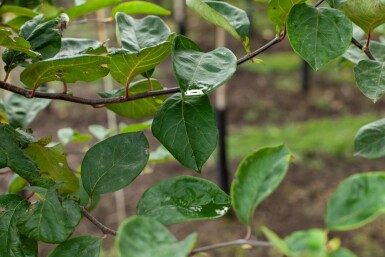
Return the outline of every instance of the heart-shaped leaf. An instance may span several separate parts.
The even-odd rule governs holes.
[[[225,215],[231,204],[230,197],[216,185],[209,181],[204,179],[188,176],[179,176],[159,183],[146,190],[137,206],[137,215],[152,218],[164,224],[172,224],[195,220],[211,219],[220,217]]]
[[[382,62],[370,60],[361,60],[354,68],[355,77],[358,87],[364,95],[375,102],[379,100],[385,93],[385,62]]]
[[[164,257],[187,257],[195,245],[197,234],[192,234],[182,241],[178,242],[176,238],[160,223],[151,219],[137,216],[129,219],[122,223],[120,226],[117,234],[116,243],[120,257],[145,257],[149,256]]]
[[[155,97],[141,99],[122,103],[110,104],[107,105],[107,108],[123,117],[134,118],[142,118],[154,115],[159,108],[162,104],[166,96],[157,96]],[[148,92],[150,88],[153,90],[159,90],[164,89],[157,80],[153,79],[149,80],[148,79],[144,79],[130,84],[129,90],[131,96],[142,93]],[[121,97],[125,95],[125,88],[120,89],[110,93],[105,92],[99,94],[102,98]]]
[[[123,188],[132,182],[140,173],[145,167],[147,163],[149,155],[149,147],[148,142],[143,132],[134,132],[132,133],[125,133],[111,137],[94,145],[86,154],[82,163],[82,168],[81,177],[84,188],[89,195],[90,196],[113,192]]]
[[[372,31],[377,27],[385,22],[385,3],[381,0],[361,1],[363,0],[349,0],[344,4],[342,9],[347,16],[357,25],[363,29],[366,33],[370,33]]]
[[[355,153],[357,155],[364,157],[368,159],[375,159],[385,157],[385,118],[366,125],[359,129],[355,137],[354,143]]]
[[[68,199],[61,199],[60,202],[56,191],[57,185],[48,189],[37,187],[27,187],[28,190],[35,192],[41,200],[39,201],[29,207],[27,211],[22,213],[20,217],[19,224],[20,231],[24,234],[36,240],[48,243],[60,243],[64,241],[73,233],[81,218],[81,214],[79,206],[75,201]]]
[[[291,10],[287,22],[287,32],[290,43],[296,53],[306,60],[313,69],[317,70],[332,60],[342,55],[350,45],[353,31],[352,24],[346,16],[338,10],[330,8],[316,8],[305,3],[296,5]]]
[[[335,231],[352,230],[368,224],[381,214],[385,212],[385,172],[377,172],[375,173],[363,173],[354,175],[345,180],[340,184],[327,205],[326,216],[325,220],[328,229]]]
[[[47,257],[66,257],[71,256],[92,257],[99,257],[100,253],[100,249],[102,244],[101,238],[94,236],[82,236],[73,238],[62,243],[53,250]]]
[[[117,12],[121,12],[127,14],[143,14],[164,15],[169,15],[172,13],[168,10],[167,10],[160,6],[150,2],[140,1],[129,1],[131,2],[127,2],[117,5],[112,11],[112,17],[115,17]]]
[[[269,196],[277,187],[284,177],[287,171],[291,159],[291,155],[289,151],[285,146],[281,145],[282,146],[261,149],[251,154],[243,159],[236,172],[235,178],[231,187],[231,195],[233,206],[239,218],[244,224],[249,225],[252,223],[254,212],[259,203]]]
[[[172,52],[173,68],[174,74],[182,91],[187,95],[201,95],[206,94],[214,90],[228,81],[234,73],[236,69],[236,57],[231,51],[225,48],[218,48],[208,53],[204,53],[193,41],[183,36],[177,36],[173,43]]]
[[[152,126],[152,133],[179,162],[185,166],[194,170],[200,172],[203,165],[208,159],[216,147],[218,134],[215,117],[208,96],[194,97],[183,99],[181,94],[177,94],[166,100],[156,114]]]
[[[292,7],[297,4],[305,2],[305,0],[293,0],[295,1],[289,0],[270,0],[268,6],[268,16],[271,21],[276,25],[282,28],[283,27],[285,26],[287,19],[287,18]]]
[[[88,0],[83,3],[79,5],[76,5],[68,9],[66,12],[71,20],[73,20],[78,17],[92,13],[100,9],[102,9],[116,4],[122,1],[120,0]]]

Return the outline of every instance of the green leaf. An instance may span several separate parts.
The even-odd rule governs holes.
[[[363,173],[354,175],[345,180],[340,184],[330,200],[328,201],[326,213],[326,222],[327,228],[333,231],[339,231],[355,229],[365,225],[373,221],[376,217],[385,212],[385,172],[378,172],[376,173]]]
[[[71,128],[63,128],[58,130],[58,137],[60,142],[64,145],[65,145],[71,142],[79,143],[86,142],[92,139],[92,136],[87,134],[82,134],[77,131],[78,130],[74,130]]]
[[[20,217],[19,224],[20,231],[25,235],[39,241],[42,241],[48,243],[59,243],[63,242],[73,233],[81,218],[81,213],[78,204],[72,200],[64,198],[60,202],[56,191],[57,185],[48,189],[37,187],[27,187],[28,190],[35,192],[41,200],[39,201],[29,207],[27,211],[22,213]]]
[[[204,54],[201,49],[191,40],[183,36],[177,36],[173,42],[172,53],[172,57],[174,76],[175,76],[182,91],[188,95],[201,95],[206,94],[214,90],[228,81],[234,73],[237,65],[235,56],[228,48],[218,48],[213,51]]]
[[[31,48],[30,44],[28,41],[21,37],[11,37],[13,33],[7,30],[0,29],[0,46],[17,51],[19,51],[27,54],[32,57],[39,57],[40,53],[32,51]],[[1,8],[0,8],[1,11],[3,9]]]
[[[141,1],[129,1],[131,2],[122,3],[115,7],[112,11],[112,17],[116,17],[115,16],[117,12],[121,12],[127,14],[143,14],[164,15],[169,15],[172,13],[168,10],[167,10],[160,6],[149,2]]]
[[[295,1],[289,0],[271,0],[268,5],[268,16],[271,21],[276,25],[280,27],[284,27],[286,24],[287,18],[292,7],[297,4],[305,2],[305,0],[293,0]]]
[[[0,9],[0,15],[2,15],[6,13],[11,13],[16,15],[17,16],[23,16],[32,18],[38,15],[38,13],[28,8],[12,5],[3,5]]]
[[[215,117],[208,96],[194,97],[183,99],[181,94],[176,94],[166,100],[156,114],[152,126],[152,133],[179,162],[185,166],[199,172],[201,171],[203,165],[208,159],[216,147],[218,134]]]
[[[249,40],[247,37],[249,29],[250,24],[247,15],[244,11],[229,4],[222,2],[211,1],[193,0],[186,0],[187,5],[198,13],[202,17],[214,25],[222,28],[232,35],[233,37],[242,41],[245,43]]]
[[[101,238],[94,236],[78,236],[80,237],[73,238],[62,243],[53,250],[47,257],[66,257],[70,256],[93,257],[99,257],[102,242]]]
[[[351,45],[348,50],[344,53],[343,57],[353,63],[356,64],[363,60],[369,60],[368,56],[360,49],[356,46],[355,45]],[[385,62],[385,44],[375,41],[371,40],[373,41],[370,41],[370,50],[373,55],[376,59],[376,60],[381,62]],[[359,42],[364,45],[367,43],[365,42]]]
[[[100,9],[103,9],[116,4],[122,1],[120,0],[88,0],[82,4],[74,6],[68,9],[66,12],[72,21],[73,20],[80,16],[86,15],[94,12]]]
[[[9,167],[13,171],[28,181],[32,184],[38,185],[44,187],[51,186],[53,183],[53,181],[47,178],[42,177],[39,169],[35,163],[21,150],[29,145],[29,140],[8,125],[0,124],[0,168]]]
[[[79,199],[79,202],[80,206],[87,206],[88,203],[89,205],[89,196],[87,192],[85,190],[82,184],[82,182],[80,179],[79,191],[73,194],[74,195]],[[100,201],[100,197],[99,195],[95,195],[92,199],[91,205],[88,209],[88,211],[92,211],[98,204]]]
[[[358,155],[368,159],[375,159],[385,157],[385,118],[380,120],[376,121],[366,125],[359,129],[355,137],[354,144],[355,151],[355,155]]]
[[[338,9],[341,9],[346,2],[348,2],[348,0],[326,0],[326,1],[330,6],[330,7]]]
[[[10,19],[5,23],[8,26],[13,30],[16,32],[19,32],[21,27],[28,21],[32,18],[24,16],[23,16],[17,16],[17,17]]]
[[[176,160],[175,159],[171,154],[164,146],[160,145],[156,150],[151,152],[150,154],[149,161],[151,163],[163,163]]]
[[[0,124],[8,124],[8,120],[5,108],[4,109],[4,105],[2,101],[0,99]]]
[[[127,125],[123,124],[125,125],[120,124],[119,126],[121,128],[119,129],[121,134],[122,133],[133,132],[142,131],[151,127],[152,123],[152,120],[150,120],[140,123],[133,124]]]
[[[70,38],[63,38],[61,48],[59,52],[57,53],[55,57],[61,57],[74,56],[86,54],[92,54],[96,55],[104,53],[108,52],[107,51],[107,50],[103,43],[95,40],[86,39]]]
[[[0,195],[0,236],[2,240],[0,240],[0,256],[11,257],[38,257],[37,242],[31,239],[21,237],[17,229],[17,223],[19,215],[27,210],[29,204],[26,200],[19,196],[10,194],[8,195]]]
[[[79,81],[91,82],[106,76],[110,70],[102,65],[109,63],[110,58],[105,56],[89,55],[80,55],[82,56],[55,58],[49,59],[34,63],[29,66],[21,73],[20,78],[23,83],[30,88],[36,89],[41,84],[45,82],[60,81],[67,83],[73,83]]]
[[[49,99],[39,99],[35,98],[31,99],[26,98],[18,94],[11,94],[6,103],[5,107],[8,119],[10,125],[15,128],[27,129],[32,121],[35,119],[39,112],[43,110],[50,104],[51,100]]]
[[[14,194],[18,195],[22,192],[24,188],[27,184],[27,181],[23,178],[18,175],[19,174],[14,174],[8,183],[8,187],[7,192],[9,194]]]
[[[35,143],[31,143],[24,151],[38,166],[43,175],[47,176],[52,179],[57,183],[64,182],[60,188],[60,192],[65,193],[78,191],[79,187],[79,180],[74,174],[69,167],[67,163],[66,156],[63,146],[61,144],[57,144],[51,147],[46,147],[46,144],[39,142]]]
[[[130,218],[121,224],[119,228],[116,240],[116,246],[121,257],[147,257],[151,256],[162,257],[187,257],[195,245],[197,234],[192,234],[182,241],[178,242],[176,238],[160,223],[154,220],[148,218],[133,216],[135,217]]]
[[[291,257],[300,257],[304,256],[319,257],[325,257],[327,253],[327,235],[326,231],[319,229],[310,229],[312,230],[301,231],[297,231],[291,234],[286,240],[286,242],[289,248],[291,253],[288,255]]]
[[[251,225],[255,209],[259,204],[275,190],[286,174],[290,161],[292,157],[289,151],[285,146],[281,145],[282,146],[261,149],[251,154],[243,159],[236,172],[234,180],[231,187],[231,195],[233,206],[240,220],[247,225]]]
[[[345,15],[338,10],[329,8],[316,8],[305,3],[296,5],[292,8],[288,17],[287,26],[287,32],[290,43],[296,53],[306,60],[313,69],[317,70],[329,62],[345,53],[351,42],[353,28],[351,23]]]
[[[123,188],[132,182],[140,173],[143,170],[147,163],[149,155],[149,147],[148,142],[143,132],[135,132],[117,135],[100,142],[93,146],[86,154],[82,163],[82,171],[81,176],[84,188],[89,195],[90,196],[113,192]]]
[[[289,248],[286,242],[277,235],[276,233],[264,226],[261,229],[264,234],[267,238],[279,252],[285,255],[289,256],[291,253]]]
[[[189,176],[178,176],[159,183],[146,190],[137,206],[137,215],[152,218],[164,224],[172,224],[195,220],[211,219],[221,217],[226,214],[231,205],[230,197],[215,184],[207,180]]]
[[[357,25],[363,29],[366,33],[370,33],[372,31],[377,27],[385,22],[385,4],[380,0],[363,1],[361,0],[349,0],[344,4],[342,9],[347,16]]]
[[[357,257],[356,255],[349,250],[345,248],[339,248],[339,249],[330,253],[328,253],[327,257]]]
[[[378,101],[385,93],[385,62],[382,62],[370,60],[362,60],[354,68],[355,77],[358,87],[364,95],[370,99],[374,102]]]
[[[110,104],[107,105],[107,108],[121,116],[125,117],[138,119],[154,115],[161,105],[166,97],[164,96],[156,96],[154,97],[146,98],[122,103]],[[152,86],[152,90],[159,90],[164,89],[157,80],[151,79],[151,87],[149,83],[148,79],[144,79],[130,84],[129,91],[131,96],[138,94],[147,93]],[[103,98],[121,97],[125,95],[125,89],[121,88],[110,93],[106,92],[98,94]]]

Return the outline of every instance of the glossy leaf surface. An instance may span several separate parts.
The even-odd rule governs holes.
[[[152,133],[178,161],[185,166],[199,172],[201,171],[203,165],[208,159],[216,147],[218,134],[214,113],[207,96],[186,98],[184,101],[181,94],[177,94],[167,99],[156,114],[152,126]]]
[[[292,7],[297,4],[305,2],[305,0],[271,0],[268,5],[268,16],[271,21],[275,24],[283,28],[286,24],[287,18]]]
[[[385,93],[385,62],[381,62],[369,60],[364,60],[359,62],[357,66],[354,67],[354,71],[357,84],[358,87],[363,94],[374,102],[378,101]]]
[[[100,254],[100,250],[102,243],[101,238],[94,236],[82,236],[70,239],[62,243],[53,250],[47,257],[66,257],[70,256],[93,257],[98,257]]]
[[[375,159],[385,157],[385,119],[382,119],[366,125],[361,128],[356,134],[354,142],[355,154],[364,157],[368,159]]]
[[[110,70],[102,65],[109,63],[110,58],[105,56],[91,55],[81,55],[83,56],[57,58],[49,59],[32,64],[29,66],[21,73],[20,78],[23,83],[30,88],[37,88],[41,83],[55,81],[61,81],[67,83],[73,83],[79,81],[91,82],[106,76]]]
[[[165,257],[187,257],[194,246],[196,241],[196,234],[192,234],[182,241],[178,242],[176,238],[160,223],[154,220],[147,218],[134,216],[120,225],[116,241],[118,251],[121,257],[146,257],[150,256]]]
[[[333,231],[338,231],[355,229],[367,224],[374,220],[376,217],[385,212],[385,172],[378,172],[376,173],[363,173],[354,175],[345,180],[340,184],[327,205],[326,218],[326,222],[327,228]]]
[[[89,0],[79,5],[74,6],[68,9],[66,12],[70,18],[72,20],[80,16],[82,16],[96,11],[100,9],[114,5],[122,1],[120,0]]]
[[[48,189],[37,187],[28,187],[27,189],[36,193],[40,200],[29,207],[28,211],[21,214],[19,222],[19,226],[22,233],[34,239],[48,243],[60,243],[64,241],[72,234],[79,222],[81,217],[79,206],[75,201],[65,198],[60,201],[56,192],[57,186],[55,186]]]
[[[147,140],[142,131],[117,135],[109,138],[94,145],[86,154],[82,163],[82,171],[81,176],[84,188],[89,195],[89,196],[103,194],[113,192],[123,188],[132,182],[140,173],[143,170],[147,163],[149,155],[149,146]]]
[[[305,3],[296,5],[292,8],[288,17],[287,26],[287,32],[290,43],[296,53],[306,60],[313,69],[317,70],[332,60],[342,55],[350,45],[352,36],[352,24],[346,16],[338,10],[329,8],[320,8],[318,9]]]
[[[250,225],[252,222],[254,212],[257,206],[276,189],[286,174],[290,161],[292,157],[288,149],[283,145],[281,146],[261,149],[255,152],[243,159],[236,172],[235,178],[231,187],[231,195],[233,206],[240,220],[245,224]]]
[[[230,197],[215,184],[207,180],[189,176],[178,176],[159,183],[146,190],[137,206],[137,215],[152,218],[164,224],[172,224],[195,220],[211,219],[220,217],[226,214],[231,204]]]
[[[21,213],[26,211],[29,205],[27,201],[21,197],[17,195],[8,194],[10,195],[0,195],[0,235],[2,240],[0,240],[0,256],[15,257],[38,257],[37,246],[37,242],[33,240],[21,237],[17,228],[17,224],[18,218]],[[29,252],[31,254],[26,255],[25,252]]]
[[[112,104],[108,104],[107,108],[123,117],[134,118],[142,118],[154,115],[161,105],[166,97],[164,96],[156,96],[154,97],[146,98],[122,103]],[[147,92],[150,90],[159,90],[164,89],[157,80],[153,79],[150,80],[151,85],[147,79],[144,79],[130,84],[129,91],[131,96],[134,95]],[[125,95],[125,88],[120,89],[110,93],[106,92],[98,94],[103,98],[122,97]]]
[[[114,18],[117,12],[122,12],[126,14],[143,14],[164,15],[169,15],[172,13],[168,10],[162,7],[153,3],[144,1],[129,1],[131,2],[127,2],[117,5],[112,11],[112,15]]]
[[[174,74],[182,91],[187,95],[201,95],[206,94],[214,90],[229,80],[236,70],[236,57],[231,51],[225,48],[218,48],[211,52],[205,53],[191,40],[183,36],[177,36],[173,43],[172,52],[173,68]]]

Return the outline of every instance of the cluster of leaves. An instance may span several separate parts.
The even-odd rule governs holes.
[[[3,54],[7,76],[17,66],[25,67],[20,76],[20,81],[34,93],[45,82],[62,81],[67,95],[67,84],[79,81],[91,82],[109,75],[122,87],[112,92],[100,92],[101,99],[120,98],[122,103],[107,104],[107,108],[124,117],[139,118],[153,116],[153,122],[127,127],[117,135],[110,136],[108,131],[95,127],[91,129],[100,141],[86,152],[79,172],[74,173],[67,164],[63,145],[51,143],[51,138],[36,140],[27,128],[38,112],[46,107],[50,101],[33,99],[27,101],[18,95],[12,95],[5,104],[0,104],[0,168],[9,168],[16,174],[9,185],[8,194],[0,195],[0,233],[5,239],[0,242],[0,256],[38,256],[37,241],[59,244],[49,256],[68,256],[75,253],[82,256],[99,256],[101,238],[90,235],[70,238],[84,214],[87,218],[101,195],[119,190],[131,184],[145,168],[150,158],[149,144],[142,130],[151,127],[152,133],[174,158],[183,165],[199,173],[216,147],[218,134],[214,113],[207,95],[228,81],[236,71],[237,59],[230,49],[218,48],[206,53],[188,37],[174,34],[158,16],[148,16],[137,20],[127,14],[139,13],[167,15],[168,11],[156,5],[140,1],[118,4],[118,0],[91,0],[81,2],[56,18],[48,19],[46,15],[22,7],[1,6],[0,13],[11,12],[20,16],[3,23],[19,34],[0,28],[0,45],[6,48]],[[120,256],[157,256],[178,257],[188,256],[193,250],[198,235],[193,234],[179,242],[163,225],[222,217],[232,206],[240,221],[250,229],[256,207],[276,189],[286,174],[292,156],[288,149],[282,145],[258,150],[246,157],[239,166],[229,196],[210,181],[190,176],[179,176],[166,180],[147,189],[137,205],[137,214],[121,224],[117,232],[116,243]],[[302,1],[270,0],[268,7],[268,15],[277,28],[280,40],[287,35],[294,50],[316,70],[340,56],[356,64],[354,68],[359,88],[374,102],[385,93],[383,59],[384,45],[380,42],[366,43],[377,60],[367,60],[367,49],[350,48],[353,32],[352,21],[368,34],[385,21],[383,16],[385,5],[382,1],[344,0],[328,0],[330,7],[318,8]],[[285,256],[349,257],[356,256],[341,246],[337,240],[328,238],[327,232],[353,229],[368,223],[384,211],[385,172],[359,173],[342,182],[326,206],[325,228],[294,232],[284,240],[267,228],[261,229],[274,247]],[[68,21],[102,8],[115,5],[112,13],[116,22],[119,48],[107,48],[104,43],[89,39],[63,38],[63,31]],[[217,1],[187,0],[187,5],[212,24],[220,27],[242,42],[247,52],[251,49],[248,34],[250,25],[246,13],[242,10],[226,3]],[[370,159],[384,157],[385,124],[383,120],[363,127],[356,136],[356,153]],[[181,91],[167,99],[163,94],[135,101],[125,101],[129,96],[163,90],[162,84],[152,77],[155,68],[171,54],[174,75]],[[84,139],[75,130],[61,130],[62,143]],[[21,196],[23,189],[32,192],[38,200],[33,203]],[[21,27],[13,20],[24,21]],[[139,75],[145,78],[135,80]]]

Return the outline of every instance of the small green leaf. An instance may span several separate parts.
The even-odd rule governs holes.
[[[66,257],[71,256],[92,257],[99,257],[100,253],[100,250],[102,242],[101,238],[94,236],[82,236],[73,238],[62,243],[53,250],[47,257]]]
[[[0,46],[17,51],[19,51],[27,54],[32,57],[39,57],[40,53],[32,51],[31,48],[30,44],[28,41],[21,37],[11,37],[12,33],[8,30],[0,29]],[[0,8],[1,11],[3,9],[1,8]]]
[[[112,11],[112,17],[116,17],[115,16],[117,12],[121,12],[127,14],[143,14],[164,15],[169,15],[172,13],[168,10],[167,10],[160,6],[153,3],[142,1],[131,1],[129,2],[123,3],[116,6]]]
[[[0,233],[2,240],[0,240],[0,256],[8,257],[37,257],[38,253],[37,248],[37,242],[34,240],[22,237],[20,235],[17,228],[17,223],[19,215],[27,210],[29,204],[26,200],[21,197],[17,195],[7,194],[9,195],[0,195]]]
[[[287,32],[290,43],[296,53],[306,60],[313,69],[317,70],[329,62],[345,53],[351,42],[353,29],[352,24],[344,14],[338,10],[329,8],[316,8],[305,3],[296,5],[290,11],[287,22]]]
[[[132,124],[128,125],[124,124],[120,124],[119,127],[120,133],[135,132],[142,131],[151,127],[152,123],[152,120],[150,120],[140,123]]]
[[[67,83],[73,83],[79,81],[91,82],[106,76],[110,70],[102,65],[109,63],[110,58],[105,56],[91,55],[82,55],[80,56],[70,57],[54,58],[41,61],[30,65],[21,73],[20,78],[23,83],[30,88],[36,89],[41,84],[45,82],[60,81]]]
[[[213,51],[204,54],[201,49],[191,40],[183,36],[177,36],[173,42],[172,53],[173,68],[174,74],[182,91],[187,95],[201,95],[206,94],[214,90],[228,81],[234,73],[236,69],[236,57],[229,49],[223,48],[218,48]]]
[[[91,54],[96,55],[104,53],[108,52],[107,51],[107,50],[103,43],[95,40],[86,39],[70,38],[63,38],[61,47],[60,51],[56,54],[55,58],[62,57],[75,56],[87,54]]]
[[[153,116],[162,104],[166,96],[156,96],[154,97],[146,98],[122,103],[110,104],[107,105],[107,108],[121,116],[135,119]],[[151,84],[150,86],[148,79],[144,79],[130,84],[129,91],[131,96],[138,94],[144,93],[149,91],[150,87],[154,90],[159,90],[164,89],[157,80],[153,79],[150,80]],[[105,92],[103,93],[98,94],[103,98],[121,97],[125,95],[125,88],[120,89],[110,93]]]
[[[282,146],[261,149],[244,158],[238,168],[233,182],[231,188],[231,195],[233,206],[240,220],[247,225],[251,225],[254,213],[257,206],[261,202],[275,190],[286,174],[290,161],[292,157],[289,151],[285,146],[281,145]]]
[[[244,43],[248,41],[248,35],[250,24],[249,20],[245,11],[226,3],[217,1],[190,0],[186,0],[187,5],[198,13],[202,17],[214,25],[222,28],[232,35],[235,38],[240,40],[244,42]]]
[[[342,9],[347,16],[357,25],[363,29],[366,33],[370,33],[372,31],[377,27],[385,22],[385,4],[380,0],[363,1],[361,0],[349,0],[344,4]]]
[[[367,224],[374,220],[376,217],[385,212],[385,172],[378,172],[376,173],[363,173],[354,175],[345,180],[340,184],[327,205],[326,218],[325,217],[326,223],[328,229],[335,231],[351,230]]]
[[[116,4],[122,1],[120,0],[89,0],[79,5],[74,6],[68,9],[66,12],[71,20],[73,20],[78,17],[92,13],[100,9],[102,9]]]
[[[37,187],[27,187],[27,189],[36,193],[40,199],[39,201],[29,207],[27,211],[22,213],[20,217],[19,224],[20,231],[25,235],[39,241],[42,241],[48,243],[59,243],[63,242],[73,233],[81,218],[81,213],[78,204],[69,199],[61,199],[60,202],[56,191],[57,185],[48,189]]]
[[[349,250],[345,248],[339,248],[339,249],[330,253],[328,253],[327,257],[357,257],[356,255]]]
[[[66,193],[70,192],[74,192],[78,191],[79,187],[79,180],[74,174],[69,167],[67,163],[66,156],[63,146],[60,144],[56,144],[55,146],[47,147],[43,144],[39,142],[35,143],[31,143],[24,151],[38,166],[43,175],[47,176],[52,179],[57,183],[64,182],[60,188],[60,192]]]
[[[325,257],[327,253],[327,235],[326,231],[319,229],[310,229],[312,230],[301,231],[297,231],[291,234],[286,240],[286,241],[291,253],[287,256],[292,257],[300,257],[304,256],[319,257]]]
[[[14,194],[18,195],[22,192],[24,188],[27,184],[27,181],[23,178],[18,175],[19,174],[14,174],[8,183],[8,187],[7,192],[9,194]]]
[[[353,63],[356,64],[363,60],[369,60],[368,56],[360,49],[356,46],[355,45],[351,45],[348,50],[344,53],[343,57]],[[370,50],[372,54],[376,59],[376,60],[381,62],[385,62],[385,44],[383,43],[371,40],[370,43]],[[367,43],[365,42],[359,42],[364,45]]]
[[[39,99],[35,98],[31,99],[26,98],[18,94],[11,94],[6,103],[5,106],[9,123],[12,127],[16,128],[27,129],[31,122],[33,121],[40,111],[44,110],[50,103],[52,101],[49,99]]]
[[[113,192],[123,188],[132,182],[140,173],[143,170],[147,163],[149,155],[149,147],[148,142],[143,132],[135,132],[117,135],[100,142],[93,146],[86,154],[82,163],[82,170],[81,175],[84,188],[89,195],[90,196]]]
[[[156,114],[152,126],[152,133],[179,162],[185,166],[199,172],[201,171],[203,165],[208,159],[216,147],[218,134],[216,123],[215,116],[208,97],[206,96],[185,98],[183,101],[181,94],[176,94],[166,100]]]
[[[134,217],[128,219],[120,225],[116,239],[116,246],[121,257],[147,257],[151,256],[162,257],[187,257],[195,245],[197,234],[192,234],[182,241],[178,242],[176,238],[160,223],[154,220],[147,218],[134,216]]]
[[[65,145],[71,142],[79,143],[86,142],[92,139],[92,136],[87,134],[82,134],[77,131],[78,130],[74,130],[71,128],[63,128],[58,130],[58,137],[60,142],[64,145]]]
[[[330,6],[330,7],[338,9],[341,9],[346,2],[348,2],[348,0],[326,0],[327,2]]]
[[[357,85],[363,94],[374,102],[378,101],[385,93],[385,62],[382,62],[370,60],[362,60],[354,68],[355,77]]]
[[[385,157],[385,118],[380,120],[376,121],[366,125],[359,129],[355,137],[354,144],[355,151],[355,155],[358,155],[368,159],[375,159]]]
[[[11,13],[16,15],[19,16],[23,16],[32,18],[38,15],[38,13],[28,8],[18,6],[14,5],[3,5],[0,9],[0,15],[7,13]]]
[[[268,16],[271,21],[276,25],[280,27],[284,27],[286,24],[287,18],[292,7],[297,4],[305,2],[305,0],[293,0],[295,1],[289,0],[271,0],[268,5]]]
[[[285,255],[290,256],[291,252],[286,242],[282,239],[274,232],[266,227],[263,226],[261,229],[264,234],[267,238],[279,252]]]
[[[159,183],[146,190],[137,206],[137,215],[152,218],[164,224],[172,224],[195,220],[211,219],[220,217],[226,214],[231,204],[229,196],[216,185],[209,181],[204,179],[188,176],[178,176]]]

